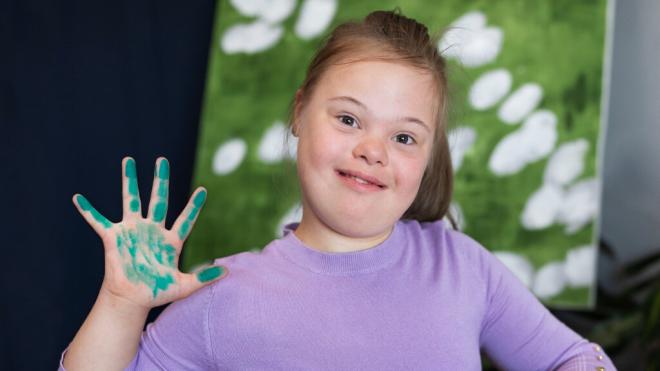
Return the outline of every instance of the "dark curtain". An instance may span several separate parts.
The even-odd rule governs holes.
[[[103,254],[101,241],[76,210],[70,200],[75,192],[83,193],[99,211],[114,221],[121,219],[121,158],[129,154],[137,160],[142,201],[148,200],[155,158],[163,154],[172,165],[168,227],[185,204],[189,195],[215,4],[209,0],[183,1],[66,1],[4,0],[0,3],[0,117],[2,144],[2,267],[2,304],[0,310],[3,357],[0,361],[0,370],[43,370],[56,368],[60,353],[70,342],[94,303],[103,277]],[[151,311],[150,321],[160,312]]]

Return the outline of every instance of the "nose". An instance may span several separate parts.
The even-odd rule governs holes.
[[[353,156],[356,158],[360,158],[366,161],[370,165],[380,164],[385,167],[388,163],[388,155],[386,145],[381,139],[370,137],[363,137],[353,149]]]

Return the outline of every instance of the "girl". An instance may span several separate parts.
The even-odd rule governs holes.
[[[82,195],[75,195],[72,202],[103,240],[105,251],[105,276],[99,295],[89,316],[62,357],[61,369],[254,369],[421,369],[480,370],[480,350],[484,350],[498,367],[516,370],[614,370],[614,366],[598,345],[588,342],[556,319],[496,258],[472,239],[443,225],[451,196],[452,172],[446,135],[447,87],[445,64],[424,26],[395,12],[376,11],[358,23],[346,23],[336,28],[316,55],[293,102],[291,132],[299,138],[297,162],[304,214],[300,223],[286,226],[285,236],[268,244],[260,253],[246,252],[222,258],[193,275],[177,271],[179,254],[206,197],[206,191],[199,187],[170,230],[164,224],[168,193],[169,166],[166,159],[158,158],[147,219],[142,217],[134,159],[123,159],[123,221],[114,224],[97,212]],[[174,301],[160,316],[142,332],[149,309]]]

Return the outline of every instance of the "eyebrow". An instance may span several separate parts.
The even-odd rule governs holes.
[[[328,99],[331,101],[345,101],[350,102],[360,107],[365,111],[369,111],[366,105],[354,98],[349,96],[339,96]],[[414,123],[419,125],[429,132],[430,132],[430,128],[421,120],[414,117],[404,117],[400,119],[403,121]]]

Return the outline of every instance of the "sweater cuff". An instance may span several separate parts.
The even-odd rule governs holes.
[[[60,358],[58,371],[66,371],[66,370],[63,365],[63,361],[66,353],[68,350],[69,346],[67,346],[65,350],[62,353]]]
[[[600,345],[593,343],[587,343],[582,346],[578,354],[561,365],[557,370],[562,371],[608,371],[617,370],[610,358],[605,353]]]

